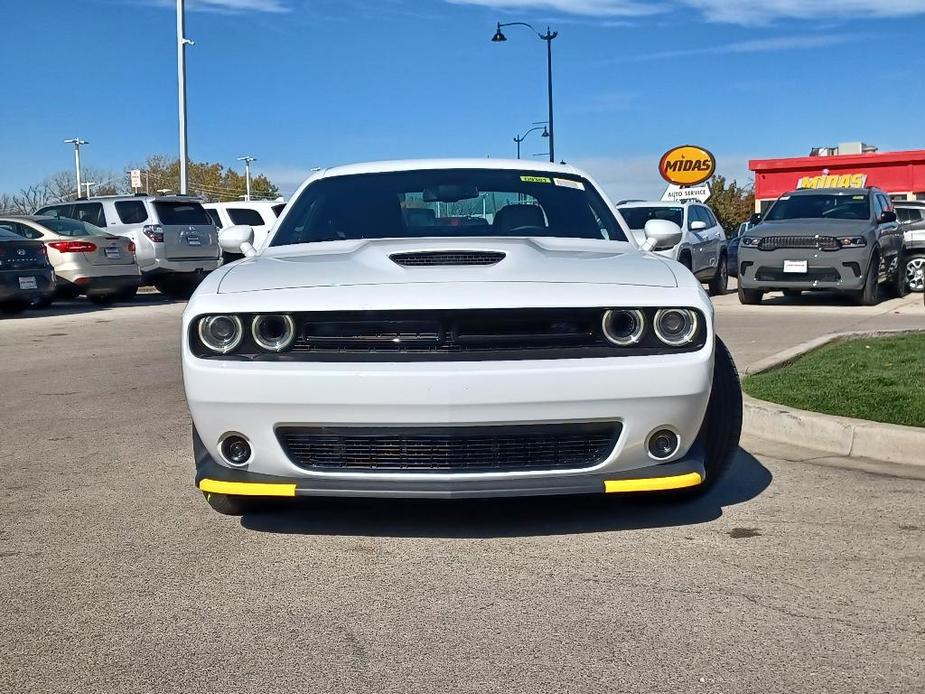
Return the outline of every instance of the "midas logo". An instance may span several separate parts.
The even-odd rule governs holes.
[[[866,186],[868,177],[866,174],[857,173],[853,174],[808,176],[800,178],[798,182],[797,188],[802,189],[837,188],[862,188]]]
[[[716,166],[715,157],[707,150],[697,146],[685,145],[671,149],[663,155],[660,161],[659,170],[663,178],[670,183],[682,186],[692,186],[700,184],[707,180],[714,174]]]

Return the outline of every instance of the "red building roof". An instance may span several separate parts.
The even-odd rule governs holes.
[[[755,173],[756,199],[774,199],[798,187],[800,179],[828,174],[833,176],[838,175],[863,174],[867,176],[866,185],[879,187],[890,193],[925,192],[925,149],[910,151],[882,152],[852,155],[816,156],[755,160],[749,161],[749,169]]]

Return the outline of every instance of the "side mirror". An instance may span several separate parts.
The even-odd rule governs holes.
[[[253,246],[254,236],[254,231],[252,227],[248,225],[233,225],[220,230],[218,234],[219,244],[224,252],[235,254],[242,253],[247,257],[253,256],[257,253]]]
[[[682,236],[682,229],[676,224],[668,220],[653,219],[646,222],[644,229],[646,240],[642,248],[647,251],[669,249],[680,243]]]
[[[879,222],[883,224],[888,223],[893,223],[897,221],[897,216],[895,211],[886,210],[882,213],[880,217]]]
[[[705,222],[697,220],[699,221],[694,221],[690,223],[690,231],[700,231],[706,229],[708,225]]]

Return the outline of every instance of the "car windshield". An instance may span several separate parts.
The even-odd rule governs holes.
[[[815,194],[785,195],[778,199],[768,212],[764,220],[775,221],[803,219],[823,219],[868,220],[870,216],[869,194],[857,194],[821,193]]]
[[[646,223],[651,220],[665,220],[673,222],[679,226],[683,226],[683,219],[684,213],[682,207],[675,207],[654,206],[650,207],[622,207],[618,209],[631,230],[644,230]]]
[[[524,170],[445,169],[338,176],[320,180],[312,184],[295,200],[272,241],[273,246],[351,239],[471,237],[553,237],[626,240],[612,213],[591,185],[577,176],[561,176]]]
[[[63,236],[105,235],[107,233],[103,229],[87,222],[83,222],[66,218],[51,218],[35,220],[37,224],[53,232]]]

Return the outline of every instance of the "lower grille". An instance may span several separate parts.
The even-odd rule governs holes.
[[[285,427],[277,430],[278,439],[292,462],[303,469],[311,471],[392,472],[456,472],[463,473],[486,472],[541,471],[590,468],[604,462],[615,446],[623,426],[617,422],[574,424],[428,428],[315,428]]]
[[[809,268],[806,273],[794,273],[784,272],[781,268],[759,267],[756,273],[756,281],[781,282],[805,282],[809,281],[832,282],[837,282],[841,279],[840,274],[837,269],[829,267]]]
[[[821,236],[765,236],[760,238],[758,246],[760,250],[767,251],[781,249],[806,249],[829,250],[838,250],[840,246],[838,241],[835,237]]]

